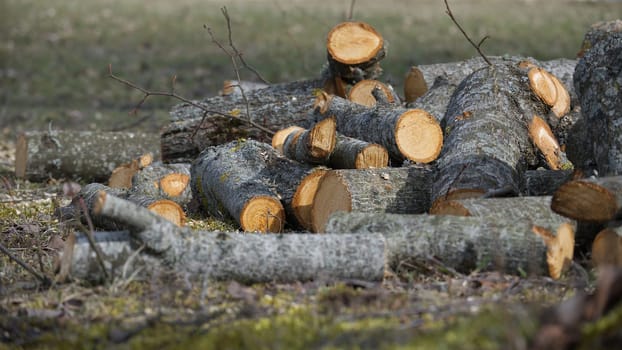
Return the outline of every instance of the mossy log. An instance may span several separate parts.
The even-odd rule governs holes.
[[[387,260],[393,269],[399,269],[399,264],[403,262],[425,265],[430,259],[437,259],[445,266],[464,273],[469,273],[474,270],[498,270],[513,274],[547,274],[556,279],[569,267],[573,257],[574,231],[571,225],[563,224],[556,229],[556,236],[537,228],[530,220],[517,220],[509,217],[493,219],[486,217],[463,217],[448,215],[415,215],[380,213],[373,214],[354,212],[337,212],[330,217],[326,225],[326,233],[336,233],[384,234],[387,238]],[[389,239],[397,236],[407,238],[403,240]]]
[[[130,192],[134,195],[142,195],[156,199],[165,199],[174,201],[183,207],[187,206],[192,199],[192,195],[190,185],[190,170],[191,164],[187,163],[167,164],[157,162],[143,168],[134,175],[132,179],[132,185]]]
[[[325,93],[319,93],[315,104],[316,112],[325,117],[334,116],[337,122],[337,131],[347,136],[381,145],[386,148],[392,158],[400,161],[407,159],[417,162],[428,163],[436,159],[441,149],[443,142],[443,136],[438,121],[424,110],[389,107],[379,105],[373,108],[369,108],[349,101],[336,96],[330,96]]]
[[[564,216],[583,221],[601,223],[622,218],[622,176],[611,176],[613,177],[591,178],[571,181],[560,186],[553,196],[551,204],[551,208],[556,212]]]
[[[332,213],[339,211],[354,211],[370,213],[382,212],[401,213],[424,213],[430,208],[429,188],[435,174],[430,167],[410,167],[374,169],[336,170],[329,171],[320,179],[311,210],[311,224],[313,232],[322,232],[328,219]]]
[[[536,170],[527,170],[524,175],[523,188],[521,191],[521,195],[526,196],[552,196],[558,188],[567,182],[572,180],[574,176],[574,170],[558,170],[538,169]]]
[[[622,175],[622,44],[622,31],[613,31],[595,43],[578,62],[576,68],[574,76],[574,85],[581,104],[581,110],[586,120],[584,125],[588,126],[585,136],[584,144],[591,151],[599,176],[607,176]]]
[[[62,178],[90,182],[105,182],[116,167],[129,162],[151,152],[158,159],[159,141],[157,135],[153,134],[133,132],[102,132],[58,130],[49,131],[32,131],[21,133],[16,140],[15,171],[16,177],[23,178],[33,181],[43,181],[52,178],[58,179]]]
[[[445,144],[437,163],[439,171],[432,190],[432,200],[441,200],[481,196],[488,192],[504,189],[507,193],[519,194],[522,178],[527,167],[537,165],[537,159],[529,139],[527,126],[534,115],[545,115],[548,111],[549,107],[535,97],[530,87],[526,71],[515,64],[499,64],[478,70],[463,80],[453,94],[442,122],[445,135]]]
[[[292,199],[300,181],[312,171],[312,166],[296,162],[279,155],[276,150],[267,144],[252,140],[230,142],[222,145],[209,147],[200,154],[191,167],[191,184],[193,196],[209,214],[218,218],[232,217],[244,231],[281,232],[285,226],[287,213],[287,222],[295,227],[296,221],[292,206]]]
[[[171,121],[161,129],[161,145],[162,161],[169,163],[183,163],[192,162],[197,155],[204,149],[210,146],[217,145],[242,138],[251,138],[268,143],[272,136],[239,120],[213,113],[206,113],[201,109],[188,104],[181,104],[174,107],[170,113]],[[313,106],[316,92],[322,88],[322,80],[307,80],[295,82],[271,85],[266,88],[249,91],[246,95],[252,121],[268,129],[275,131],[294,125],[298,125],[305,128],[311,127],[315,120],[309,113]],[[248,119],[246,112],[247,104],[243,99],[229,96],[216,96],[196,102],[208,110],[235,115],[243,119]]]

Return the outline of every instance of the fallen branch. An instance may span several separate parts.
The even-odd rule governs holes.
[[[28,272],[40,281],[45,288],[49,287],[53,282],[46,276],[39,273],[30,266],[20,259],[11,253],[4,245],[0,243],[0,251],[6,255],[10,259],[14,261],[24,268]]]

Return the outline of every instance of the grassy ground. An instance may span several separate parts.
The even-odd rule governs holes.
[[[28,129],[62,128],[83,129],[109,129],[127,126],[146,116],[143,122],[130,128],[156,131],[167,121],[167,112],[177,101],[152,97],[137,117],[127,115],[142,95],[107,78],[109,63],[118,74],[150,89],[170,89],[171,76],[176,76],[176,92],[196,99],[218,93],[223,80],[233,78],[229,58],[212,43],[203,25],[210,25],[219,40],[226,42],[227,30],[220,9],[225,3],[233,23],[233,39],[247,60],[271,81],[278,82],[317,76],[325,59],[324,39],[331,27],[345,18],[350,1],[246,1],[182,0],[172,1],[108,0],[4,0],[0,2],[0,202],[0,242],[27,263],[50,276],[54,274],[53,262],[59,240],[69,231],[54,218],[53,209],[62,198],[62,183],[33,184],[13,179],[12,165],[15,132]],[[120,280],[97,287],[78,281],[41,290],[32,276],[0,253],[0,348],[285,348],[425,348],[524,349],[537,328],[538,316],[544,306],[554,304],[593,284],[593,276],[573,276],[555,282],[539,277],[522,278],[491,273],[453,274],[438,270],[406,271],[380,284],[362,284],[357,281],[320,281],[287,285],[272,284],[247,286],[224,282],[210,284],[161,272],[142,280]],[[490,34],[483,48],[488,55],[519,54],[539,58],[574,57],[587,27],[596,21],[622,17],[621,2],[562,1],[452,0],[452,11],[476,40]],[[389,42],[388,56],[383,62],[385,78],[399,88],[403,74],[410,65],[459,60],[476,55],[444,12],[441,0],[358,0],[353,18],[371,23]],[[245,79],[255,79],[249,72],[243,72]]]

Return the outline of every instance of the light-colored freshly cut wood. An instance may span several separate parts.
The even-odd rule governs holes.
[[[332,170],[325,174],[321,179],[313,201],[311,212],[312,231],[317,232],[322,232],[330,215],[339,211],[357,211],[362,212],[423,213],[429,209],[429,186],[433,177],[433,173],[428,167],[404,167],[400,168]]]
[[[390,88],[383,83],[377,80],[366,79],[358,82],[351,88],[348,94],[348,99],[353,102],[369,107],[375,106],[377,102],[375,97],[372,94],[372,90],[376,88],[380,88],[380,90],[385,100],[386,100],[390,103],[394,102],[393,94]]]
[[[373,27],[368,24],[361,22],[343,22],[332,28],[327,37],[327,49],[329,54],[335,61],[349,65],[355,65],[367,62],[376,57],[383,48],[383,38]]]
[[[167,199],[154,198],[149,196],[132,194],[127,199],[132,202],[146,208],[180,227],[185,225],[186,217],[185,213],[181,206],[175,202]]]
[[[290,134],[295,132],[300,133],[304,131],[305,129],[301,127],[297,126],[291,126],[280,130],[275,133],[272,138],[272,147],[276,149],[279,153],[283,154],[283,146],[287,138]]]
[[[528,72],[530,86],[533,92],[539,97],[549,106],[553,106],[557,100],[557,88],[550,74],[545,70],[539,67],[531,67]]]
[[[555,102],[551,109],[557,118],[562,118],[570,112],[571,104],[571,100],[570,95],[568,91],[558,78],[551,74],[551,78],[556,88],[557,97]]]
[[[389,154],[385,147],[380,145],[363,141],[338,134],[337,141],[335,148],[329,159],[328,165],[333,168],[338,169],[355,169],[378,168],[383,168],[389,166]]]
[[[245,94],[251,91],[265,88],[269,86],[268,84],[258,82],[246,81],[228,80],[223,81],[223,88],[220,92],[220,95],[224,96],[228,96],[236,98],[242,98],[242,90]]]
[[[405,102],[409,103],[413,102],[423,95],[428,91],[428,86],[420,69],[416,66],[412,66],[406,76],[404,83],[404,90]]]
[[[622,176],[615,176],[611,177],[591,178],[571,181],[560,186],[553,196],[551,203],[551,208],[556,212],[562,215],[578,220],[592,222],[606,222],[612,220],[618,219],[622,217]]]
[[[600,267],[608,265],[612,265],[622,267],[622,228],[619,227],[615,228],[607,228],[598,233],[593,242],[591,256],[593,265],[596,267]]]
[[[333,76],[326,79],[322,89],[327,93],[331,95],[335,95],[346,99],[347,94],[346,89],[347,91],[346,83],[338,76]]]
[[[325,168],[316,168],[311,173],[301,180],[300,184],[297,189],[292,200],[292,207],[300,225],[307,230],[312,230],[312,205],[321,179],[329,170]]]
[[[132,178],[139,170],[139,164],[137,160],[133,160],[132,162],[123,164],[114,169],[111,174],[108,180],[108,186],[112,188],[122,188],[129,189],[132,185]]]
[[[327,161],[335,146],[337,138],[336,127],[336,122],[334,118],[330,117],[319,121],[310,129],[306,130],[299,134],[290,134],[291,137],[286,138],[283,147],[283,154],[290,159],[313,164],[325,164]]]
[[[567,170],[573,168],[572,163],[569,162],[565,154],[561,149],[556,138],[553,134],[547,122],[535,114],[529,124],[529,135],[532,141],[543,155],[549,168],[553,170]]]
[[[169,199],[183,206],[188,205],[192,198],[190,186],[190,163],[178,163],[164,164],[160,162],[156,162],[142,169],[133,176],[130,192],[134,195],[145,195],[152,198]]]
[[[271,196],[254,196],[246,201],[239,215],[239,220],[241,228],[245,231],[250,232],[261,232],[265,233],[270,232],[282,232],[285,225],[285,211],[278,198]]]
[[[539,226],[534,226],[533,231],[535,234],[541,236],[547,247],[546,259],[550,277],[554,279],[559,279],[562,275],[571,265],[573,259],[575,240],[574,241],[575,230],[574,226],[568,223],[563,223],[558,227],[555,235],[549,230]]]

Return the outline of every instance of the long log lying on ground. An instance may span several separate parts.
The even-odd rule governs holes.
[[[393,269],[399,269],[399,263],[415,260],[415,264],[425,264],[432,259],[438,259],[443,265],[464,273],[469,273],[475,269],[486,270],[499,270],[509,273],[549,274],[552,278],[558,278],[569,267],[573,257],[574,231],[571,225],[563,224],[557,228],[556,236],[544,233],[527,220],[516,220],[509,218],[496,220],[485,217],[463,217],[447,215],[412,215],[379,213],[375,214],[338,212],[332,215],[326,226],[326,233],[345,233],[382,234],[387,237],[387,259]],[[406,240],[389,239],[396,236],[409,238]]]
[[[25,132],[19,135],[16,142],[15,173],[18,178],[25,178],[32,181],[42,181],[51,178],[66,178],[88,182],[103,182],[107,180],[113,170],[120,165],[129,162],[151,152],[158,159],[159,140],[157,135],[137,132],[111,132],[67,131],[53,130],[48,132],[38,131]]]
[[[316,100],[316,112],[325,117],[334,116],[337,122],[337,131],[347,136],[382,145],[389,153],[391,157],[399,161],[407,159],[417,162],[428,163],[436,159],[441,149],[443,142],[443,136],[438,121],[426,111],[417,109],[407,109],[398,107],[378,106],[370,108],[354,103],[336,96],[331,96],[325,93],[319,93]]]
[[[592,153],[599,175],[606,176],[622,175],[622,89],[621,85],[622,77],[622,31],[614,31],[595,43],[578,62],[576,68],[574,76],[574,85],[581,104],[582,112],[586,120],[587,129],[586,142]]]
[[[207,147],[224,143],[241,138],[251,138],[266,142],[270,141],[271,136],[238,120],[212,113],[205,113],[202,109],[186,104],[181,104],[172,109],[170,123],[163,127],[161,131],[161,145],[162,161],[169,163],[182,163],[191,162],[201,151]],[[307,80],[295,82],[271,85],[267,88],[255,90],[246,93],[251,119],[256,123],[268,129],[275,131],[294,125],[308,128],[315,122],[308,114],[314,104],[315,92],[322,88],[322,80]],[[216,96],[197,102],[208,110],[235,115],[246,118],[247,102],[240,98],[230,98],[226,96]]]
[[[252,140],[242,140],[208,148],[202,152],[192,165],[191,172],[191,183],[193,196],[210,215],[220,218],[232,217],[244,231],[281,232],[285,226],[287,213],[287,222],[295,227],[296,221],[292,204],[294,194],[301,180],[312,171],[312,167],[283,157],[270,145]]]
[[[381,214],[373,216],[382,220],[366,225],[371,215],[360,213],[337,213],[331,221],[344,217],[350,218],[349,222],[359,221],[360,225],[345,225],[361,234],[342,233],[321,235],[305,234],[286,235],[278,234],[252,235],[238,233],[196,232],[180,228],[144,209],[116,197],[103,194],[98,199],[98,213],[129,227],[131,236],[160,258],[164,265],[181,273],[211,279],[235,280],[246,283],[278,281],[289,282],[309,280],[318,278],[380,280],[390,268],[399,269],[402,262],[414,260],[425,264],[431,259],[439,260],[448,267],[467,272],[476,269],[499,269],[516,274],[531,273],[550,274],[557,279],[572,259],[572,228],[565,225],[558,229],[557,236],[547,235],[543,238],[533,232],[531,223],[513,220],[509,223],[490,223],[485,218],[469,217]],[[101,280],[102,272],[93,263],[94,257],[88,245],[82,242],[65,249],[63,259],[72,265],[74,278]],[[109,262],[117,272],[122,262],[117,259]],[[128,239],[126,248],[117,246],[115,250],[132,249]],[[129,264],[125,273],[133,273]],[[104,244],[104,255],[109,255]],[[93,267],[89,271],[84,266]]]
[[[341,170],[331,170],[320,179],[311,210],[311,227],[314,232],[322,232],[328,219],[332,213],[339,211],[357,211],[371,213],[381,212],[402,213],[425,213],[430,207],[429,188],[434,176],[433,170],[428,167],[412,167],[373,169]]]
[[[611,177],[592,178],[570,181],[561,186],[555,193],[552,198],[551,207],[554,211],[562,215],[578,220],[590,222],[605,222],[622,218],[622,176],[615,176]]]
[[[549,111],[547,106],[536,98],[528,85],[526,71],[513,64],[499,64],[478,70],[463,80],[454,93],[442,122],[445,133],[445,144],[441,155],[438,160],[439,175],[432,189],[432,200],[439,200],[479,196],[491,191],[497,191],[503,189],[507,192],[516,194],[520,191],[523,174],[529,164],[534,165],[538,163],[529,140],[527,127],[533,115],[544,115]]]

